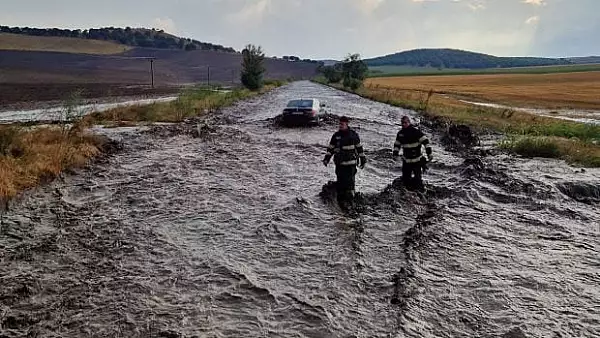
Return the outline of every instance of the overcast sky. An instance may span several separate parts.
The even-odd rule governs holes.
[[[171,33],[203,41],[217,43],[240,50],[247,43],[260,44],[269,56],[295,55],[317,59],[330,58],[339,59],[349,53],[359,52],[364,58],[378,56],[415,48],[457,48],[503,56],[573,56],[600,55],[600,0],[143,0],[0,0],[0,25],[39,27],[76,28],[94,28],[110,26],[152,27],[164,29]]]

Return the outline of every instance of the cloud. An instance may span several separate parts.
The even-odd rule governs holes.
[[[153,28],[161,29],[168,33],[173,34],[177,34],[176,26],[174,22],[171,18],[167,17],[163,18],[155,18],[153,21]]]
[[[98,2],[75,0],[1,0],[0,22],[4,25],[17,26],[69,28],[122,27],[147,27],[156,26],[182,36],[232,47],[239,50],[249,43],[263,46],[268,55],[295,55],[312,58],[335,58],[356,52],[367,58],[414,48],[457,48],[498,55],[551,56],[600,55],[600,1],[596,0],[269,0],[178,0],[171,2],[156,0],[105,0]]]
[[[533,16],[529,18],[525,21],[526,24],[531,25],[537,24],[540,20],[540,17],[538,16]]]
[[[266,15],[270,12],[272,5],[273,0],[247,0],[245,5],[239,11],[229,15],[227,20],[233,23],[247,23],[251,22],[254,23],[262,21]]]
[[[364,13],[365,14],[369,14],[371,13],[381,6],[385,1],[386,0],[359,0],[356,4],[360,11]]]
[[[537,6],[545,6],[547,3],[546,4],[545,0],[523,0],[523,3],[529,4]]]

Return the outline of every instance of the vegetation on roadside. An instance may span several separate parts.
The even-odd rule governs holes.
[[[417,111],[430,118],[441,118],[454,123],[468,125],[481,131],[486,130],[493,130],[507,134],[507,139],[500,144],[501,148],[511,150],[524,156],[533,156],[557,158],[563,159],[573,164],[592,167],[600,167],[600,126],[561,120],[511,110],[472,106],[454,99],[435,94],[433,90],[428,92],[380,86],[369,84],[357,90],[351,91],[338,84],[331,84],[336,88],[349,91],[366,98],[396,106]]]
[[[162,102],[150,104],[121,107],[116,108],[103,112],[98,112],[88,115],[83,119],[86,125],[93,124],[105,124],[109,126],[123,126],[134,125],[138,123],[171,122],[180,122],[188,118],[200,116],[208,112],[212,112],[224,107],[230,106],[236,102],[258,95],[284,84],[284,82],[279,80],[268,80],[260,91],[253,91],[243,88],[239,88],[228,90],[221,89],[217,87],[196,87],[183,90],[175,100],[168,102]]]
[[[352,90],[356,90],[362,86],[368,72],[368,67],[361,58],[359,54],[349,54],[343,61],[332,66],[321,67],[320,72],[328,83],[338,83],[341,81],[344,88],[348,88]]]
[[[40,183],[57,177],[63,170],[84,165],[92,158],[100,153],[106,142],[104,138],[88,133],[81,122],[81,116],[78,116],[73,99],[63,109],[62,122],[54,126],[30,127],[15,125],[0,125],[0,201],[5,202],[22,190],[33,187]]]
[[[248,89],[254,91],[261,89],[264,86],[263,77],[266,70],[264,63],[265,56],[260,46],[255,46],[251,44],[246,46],[242,52],[242,60],[241,83]]]

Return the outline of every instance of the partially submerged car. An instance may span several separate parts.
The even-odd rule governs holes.
[[[321,108],[325,107],[325,104],[320,102],[318,99],[297,99],[289,101],[283,111],[281,118],[282,123],[288,125],[292,124],[297,125],[299,124],[304,125],[319,125],[320,122]]]

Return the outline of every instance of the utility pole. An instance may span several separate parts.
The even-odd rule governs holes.
[[[151,85],[153,89],[154,87],[154,74],[153,63],[154,59],[152,58],[150,59],[151,73]]]
[[[235,71],[236,70],[232,69],[232,84],[236,83],[235,82]]]
[[[209,88],[210,86],[210,66],[207,66],[207,74],[208,72],[207,81]]]

